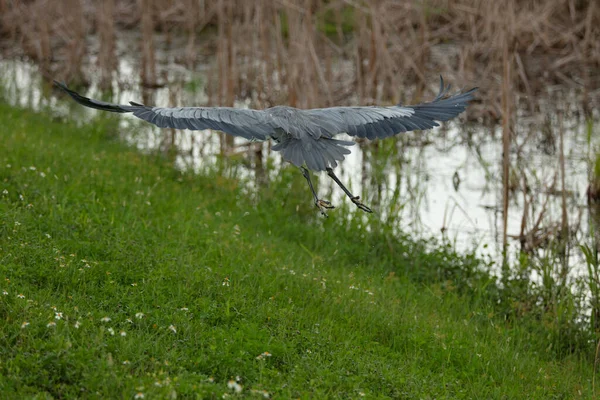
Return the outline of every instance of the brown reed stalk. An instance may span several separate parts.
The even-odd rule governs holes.
[[[219,0],[217,4],[217,24],[218,30],[217,45],[217,63],[218,73],[217,103],[222,106],[233,107],[235,99],[235,83],[238,79],[233,65],[235,57],[233,29],[234,21],[234,5],[231,1],[223,0]],[[220,134],[219,138],[221,154],[229,152],[233,147],[234,138],[230,135]]]
[[[85,81],[85,77],[82,70],[83,63],[86,50],[85,44],[87,33],[85,27],[86,25],[83,10],[83,5],[81,0],[62,0],[62,12],[64,16],[65,22],[62,28],[62,34],[66,41],[66,75],[73,81],[81,83]]]
[[[306,43],[307,52],[309,55],[312,62],[313,71],[312,72],[319,83],[319,86],[314,85],[315,90],[313,92],[313,98],[322,97],[326,106],[334,105],[333,104],[332,94],[330,84],[327,80],[325,74],[324,67],[318,54],[317,53],[317,48],[318,44],[315,43],[317,39],[316,29],[314,25],[313,17],[313,13],[305,13],[304,17],[303,32],[307,40]],[[306,7],[310,8],[313,0],[306,0]]]
[[[530,203],[528,199],[528,193],[527,186],[528,186],[526,173],[525,175],[524,170],[522,173],[522,183],[523,205],[523,212],[521,220],[521,224],[519,238],[521,246],[522,253],[525,249],[527,223],[529,216],[529,211]]]
[[[357,37],[354,49],[356,84],[357,93],[358,99],[357,98],[359,104],[365,104],[367,95],[366,90],[366,74],[365,63],[364,63],[366,55],[363,32],[367,31],[366,22],[366,17],[361,11],[357,10],[356,12],[357,16]]]
[[[186,10],[185,19],[186,29],[188,37],[185,53],[185,61],[188,68],[193,68],[197,61],[196,37],[197,35],[196,30],[199,23],[199,11],[200,5],[197,0],[186,0],[185,4]]]
[[[561,224],[560,241],[559,245],[561,250],[559,253],[562,259],[562,270],[560,275],[563,280],[563,284],[566,284],[569,266],[568,261],[569,226],[567,203],[566,196],[567,196],[565,180],[566,180],[565,173],[564,135],[563,118],[563,114],[561,110],[558,115],[559,145],[559,164],[561,184],[561,209],[562,213]]]
[[[418,39],[420,50],[418,53],[417,64],[419,71],[423,71],[426,69],[427,53],[426,49],[428,46],[430,40],[428,26],[427,10],[428,4],[427,0],[423,0],[419,8],[419,16],[420,22],[419,26]],[[425,89],[426,81],[422,76],[417,82],[415,100],[419,101],[421,100]]]
[[[512,127],[511,121],[512,117],[512,78],[511,74],[512,68],[511,48],[512,36],[512,26],[510,18],[514,15],[514,0],[508,0],[506,11],[509,22],[504,28],[502,61],[503,65],[502,94],[502,132],[503,156],[502,160],[503,194],[503,233],[502,238],[503,252],[506,256],[507,242],[507,232],[508,220],[509,198],[510,194],[509,187],[510,159],[510,146]],[[505,257],[504,262],[507,262]]]
[[[115,14],[115,0],[104,0],[97,5],[96,12],[98,23],[99,48],[98,61],[98,66],[101,72],[100,87],[103,89],[110,89],[112,84],[112,75],[117,67],[116,56],[116,38],[114,18]]]
[[[591,109],[589,105],[589,93],[591,86],[590,72],[589,70],[591,51],[587,51],[593,46],[591,41],[594,41],[593,34],[593,28],[592,24],[596,10],[596,2],[590,1],[586,12],[585,25],[585,32],[583,42],[582,61],[581,65],[584,84],[583,91],[583,97],[582,101],[584,110],[587,116],[591,115]],[[597,43],[597,35],[595,40]]]
[[[375,5],[369,4],[372,28],[367,32],[369,36],[368,45],[368,57],[367,80],[367,93],[372,102],[376,102],[377,97],[377,89],[379,77],[378,73],[378,64],[379,60],[378,53],[379,48],[378,43],[381,43],[381,26]]]
[[[140,76],[143,87],[152,87],[157,86],[156,66],[154,40],[155,21],[154,14],[153,0],[140,0],[139,7],[140,7],[139,11],[141,14],[141,29],[142,33],[141,44],[141,51],[142,55],[141,60]]]
[[[274,8],[271,16],[274,28],[275,48],[275,60],[277,76],[277,81],[275,82],[279,87],[283,86],[283,81],[285,77],[285,71],[283,66],[285,57],[285,41],[283,29],[281,21],[282,11],[278,8]]]
[[[258,40],[256,52],[261,54],[263,59],[262,68],[259,77],[258,83],[265,90],[259,91],[258,96],[260,96],[259,102],[263,105],[266,100],[270,97],[268,91],[277,85],[273,80],[274,68],[277,58],[272,56],[276,53],[267,26],[261,22],[277,17],[272,14],[271,0],[263,0],[256,3],[254,12],[255,16],[254,26],[258,27]]]
[[[166,146],[166,153],[174,157],[177,153],[176,144],[177,129],[170,128],[164,132],[167,137],[168,138],[164,138],[169,141]],[[169,105],[173,107],[176,106],[177,100],[177,96],[179,89],[175,90],[169,90]]]
[[[37,56],[39,60],[42,73],[42,75],[47,76],[51,75],[51,54],[50,39],[51,39],[48,15],[44,10],[47,5],[47,1],[41,1],[35,12],[35,17],[37,28],[39,34],[37,37],[39,41],[35,47],[37,48]],[[35,36],[30,39],[36,41]]]

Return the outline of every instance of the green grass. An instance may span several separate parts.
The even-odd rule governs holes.
[[[472,257],[461,257],[429,243],[396,236],[375,217],[344,219],[345,205],[333,211],[327,220],[319,218],[302,177],[294,168],[284,169],[276,180],[254,192],[236,178],[240,166],[223,161],[198,176],[174,170],[168,161],[154,155],[144,155],[115,140],[113,120],[81,126],[0,104],[0,291],[0,392],[3,398],[133,398],[138,392],[149,398],[220,398],[224,394],[262,398],[264,389],[272,398],[591,398],[592,356],[556,352],[535,319],[505,319],[498,311],[495,282],[479,269],[484,265]],[[227,386],[237,376],[243,391],[239,395]]]

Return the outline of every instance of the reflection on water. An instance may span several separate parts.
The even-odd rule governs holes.
[[[359,194],[383,219],[396,221],[400,229],[425,237],[433,236],[453,242],[459,250],[476,250],[481,254],[489,254],[496,258],[502,251],[502,144],[500,128],[463,123],[459,120],[431,131],[401,135],[395,139],[355,145],[351,153],[335,172],[353,192]],[[562,220],[563,195],[566,202],[570,228],[574,230],[575,240],[584,240],[588,235],[586,218],[582,218],[590,172],[590,161],[598,144],[591,138],[585,121],[576,119],[566,106],[557,102],[543,121],[520,119],[511,153],[511,194],[507,231],[510,237],[518,238],[522,233],[531,232],[543,238],[544,232],[552,233]],[[236,137],[233,148],[225,148],[221,134],[208,131],[195,132],[162,130],[130,117],[122,117],[119,123],[122,136],[142,149],[153,149],[174,145],[179,149],[175,164],[180,168],[201,171],[204,166],[214,164],[220,152],[239,153],[250,160],[243,172],[247,182],[254,182],[259,169],[250,167],[270,156],[275,167],[268,173],[275,174],[283,165],[278,153],[269,151],[269,143],[249,143]],[[42,81],[35,66],[25,61],[0,61],[2,97],[15,105],[37,109],[49,108],[56,112],[84,119],[92,117],[97,111],[78,107],[70,108],[74,104],[42,93]],[[193,75],[181,67],[165,69],[169,87],[140,92],[135,82],[115,81],[113,101],[125,103],[131,100],[164,106],[209,105],[202,84],[202,74]],[[323,174],[319,182],[319,194],[337,204],[349,201],[338,187]],[[560,128],[556,110],[565,111],[561,123],[564,136],[565,171],[565,192],[560,185],[558,132]],[[135,61],[126,57],[119,58],[121,76],[135,77],[133,65]],[[516,239],[510,242],[511,254],[515,254],[522,244]],[[96,86],[92,84],[88,95],[99,97]],[[303,201],[312,201],[307,187]],[[248,107],[250,102],[237,102],[236,107]],[[574,257],[570,262],[576,267],[582,261]]]

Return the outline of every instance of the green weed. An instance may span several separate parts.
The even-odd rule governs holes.
[[[398,233],[376,217],[347,219],[342,205],[325,220],[315,211],[302,176],[294,168],[284,169],[275,180],[253,192],[235,176],[237,166],[224,160],[198,174],[177,171],[161,156],[140,153],[115,139],[115,124],[97,123],[81,126],[0,104],[0,319],[0,390],[4,398],[215,398],[225,396],[295,398],[591,398],[592,360],[586,353],[560,353],[549,348],[543,322],[528,317],[508,318],[498,310],[501,292],[481,261],[473,256],[461,256],[431,241],[417,241]]]

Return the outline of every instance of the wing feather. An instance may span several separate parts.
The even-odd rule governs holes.
[[[335,166],[337,161],[341,161],[350,151],[346,148],[351,142],[332,140],[333,136],[345,132],[352,136],[371,139],[388,137],[405,131],[429,129],[439,125],[436,121],[448,121],[464,111],[477,88],[448,96],[450,86],[445,86],[440,76],[440,92],[431,102],[410,106],[372,107],[336,107],[320,109],[302,110],[281,106],[263,110],[238,109],[225,107],[189,107],[171,108],[151,107],[132,102],[128,105],[113,104],[85,97],[69,89],[65,85],[55,81],[56,85],[67,93],[77,102],[85,106],[106,111],[130,114],[161,127],[196,130],[211,129],[221,131],[250,140],[264,140],[270,137],[277,137],[281,142],[272,148],[284,152],[284,158],[299,166],[305,163],[310,169],[323,170],[328,166]]]
[[[327,119],[333,123],[327,128],[331,134],[346,133],[352,136],[371,139],[388,137],[400,133],[408,131],[430,129],[440,125],[435,121],[448,121],[463,112],[467,106],[477,88],[465,92],[461,92],[448,96],[450,85],[446,86],[440,76],[440,91],[433,101],[411,106],[371,107],[336,107],[302,111],[314,119]]]
[[[129,105],[114,104],[85,97],[70,89],[62,83],[55,81],[55,85],[67,93],[78,103],[88,107],[106,111],[121,113],[131,113],[141,119],[163,128],[199,130],[209,129],[220,130],[233,135],[243,137],[250,140],[265,140],[270,137],[274,129],[273,125],[267,122],[264,111],[258,110],[240,109],[225,107],[185,107],[171,108],[151,107],[133,102]]]

